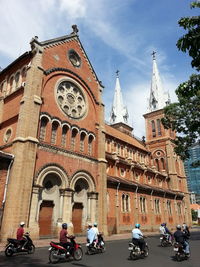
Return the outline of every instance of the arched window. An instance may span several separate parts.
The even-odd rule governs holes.
[[[92,155],[93,151],[92,150],[94,149],[92,149],[94,137],[91,135],[89,135],[88,142],[88,154],[91,155]]]
[[[171,202],[170,200],[167,200],[167,210],[169,215],[172,215]]]
[[[18,71],[15,75],[15,91],[19,86],[20,76],[20,72]]]
[[[140,209],[142,213],[146,213],[146,198],[144,197],[140,197]]]
[[[123,194],[122,197],[122,212],[129,212],[130,210],[130,204],[128,203],[130,203],[129,199],[129,195],[127,194]]]
[[[84,152],[84,146],[86,134],[85,132],[81,132],[80,139],[80,152]]]
[[[157,119],[157,130],[158,136],[161,136],[162,135],[161,130],[161,123],[160,119]]]
[[[44,117],[41,119],[40,130],[40,132],[39,137],[40,141],[45,141],[46,131],[46,127],[48,123],[48,118]]]
[[[66,147],[66,141],[68,129],[69,129],[68,126],[64,125],[62,129],[62,133],[61,144],[62,147]]]
[[[74,152],[75,148],[75,140],[78,133],[78,131],[75,127],[72,131],[71,140],[71,150],[73,150]]]
[[[59,125],[58,122],[54,121],[52,124],[52,129],[51,140],[51,144],[56,144],[57,134],[57,130]]]
[[[181,215],[182,213],[182,209],[180,201],[179,203],[178,201],[177,206],[178,215]]]
[[[166,170],[165,166],[165,162],[164,158],[161,158],[162,169],[165,170]]]
[[[156,167],[158,171],[160,171],[159,162],[159,160],[157,159],[155,159]]]
[[[155,212],[156,214],[160,214],[160,200],[159,199],[155,199],[154,201],[155,205]]]
[[[152,133],[152,137],[156,137],[156,133],[155,122],[154,120],[151,121]]]

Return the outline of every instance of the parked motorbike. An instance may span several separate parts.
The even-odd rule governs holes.
[[[52,241],[50,242],[49,255],[49,261],[52,263],[56,263],[63,259],[67,260],[68,259],[72,256],[74,260],[78,261],[82,259],[83,253],[81,246],[81,245],[76,243],[75,238],[74,236],[73,236],[69,238],[71,242],[72,246],[67,248],[67,249],[60,244]]]
[[[130,241],[128,249],[130,252],[130,259],[135,260],[140,258],[144,258],[148,256],[149,254],[149,250],[147,242],[145,242],[145,248],[144,252],[141,251],[139,246],[131,242]]]
[[[174,245],[175,259],[178,261],[185,260],[189,259],[190,255],[191,254],[186,254],[183,246],[181,243],[176,242]]]
[[[87,247],[86,254],[90,255],[99,253],[103,253],[106,249],[105,244],[103,237],[104,236],[100,233],[99,235],[98,233],[98,238],[97,242],[95,241],[92,242],[92,244],[87,243],[86,246]]]
[[[173,240],[170,238],[169,240],[168,235],[163,234],[163,235],[160,236],[160,245],[163,247],[172,246],[173,244]]]
[[[7,243],[5,251],[5,255],[8,257],[11,257],[14,253],[18,253],[25,252],[29,254],[33,254],[35,251],[35,247],[30,237],[30,235],[28,232],[24,234],[25,243],[24,241],[23,249],[22,250],[22,246],[19,240],[11,238],[9,238],[7,239]]]

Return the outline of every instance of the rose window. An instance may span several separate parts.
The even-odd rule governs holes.
[[[60,107],[65,114],[72,118],[77,119],[81,118],[85,115],[86,111],[86,103],[84,95],[82,91],[78,86],[73,83],[69,81],[64,81],[59,84],[56,94],[57,100],[57,101]]]

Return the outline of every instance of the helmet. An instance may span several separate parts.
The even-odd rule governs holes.
[[[97,223],[96,222],[92,225],[95,227],[97,227]]]
[[[135,226],[135,228],[140,228],[140,224],[136,223]]]
[[[176,226],[177,230],[181,230],[181,225],[178,225]]]
[[[161,226],[165,226],[164,222],[163,224],[162,222]]]
[[[20,226],[24,226],[25,224],[26,223],[22,221],[21,223],[20,221]]]
[[[92,227],[92,224],[90,223],[88,223],[88,227]]]
[[[63,229],[66,229],[67,227],[67,223],[63,223],[62,226]]]

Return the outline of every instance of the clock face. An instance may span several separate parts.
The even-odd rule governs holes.
[[[81,119],[86,113],[87,109],[86,100],[83,92],[79,86],[72,82],[67,80],[60,82],[57,88],[56,92],[56,96],[57,102],[62,111],[69,117],[73,119]]]

